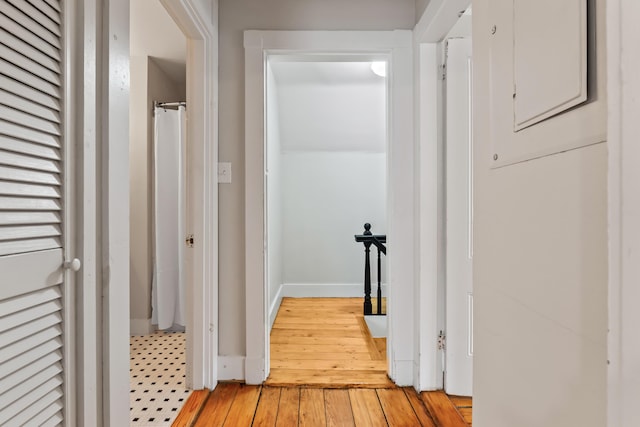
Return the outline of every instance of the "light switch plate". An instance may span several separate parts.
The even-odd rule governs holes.
[[[231,163],[229,162],[219,162],[218,165],[218,183],[231,183],[232,181],[232,170]]]

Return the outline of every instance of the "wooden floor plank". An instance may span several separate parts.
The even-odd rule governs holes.
[[[386,427],[387,425],[385,417],[379,402],[376,390],[354,389],[349,389],[349,395],[351,403],[354,421],[355,426],[370,427]]]
[[[266,386],[264,386],[261,391],[260,397],[253,423],[253,426],[260,427],[273,427],[276,423],[277,413],[281,392],[281,388],[277,388]]]
[[[335,346],[329,346],[321,344],[309,344],[301,345],[298,343],[292,343],[290,344],[282,344],[272,345],[271,354],[282,357],[290,357],[292,353],[298,353],[303,354],[307,353],[320,354],[337,354],[342,353],[359,357],[367,357],[365,358],[370,361],[369,352],[365,344],[361,344],[350,346],[343,345],[339,347]],[[285,355],[282,353],[289,353]],[[327,356],[322,356],[326,358]]]
[[[457,407],[457,409],[465,421],[469,426],[472,426],[472,408],[470,407]]]
[[[324,393],[322,389],[301,388],[300,393],[299,424],[300,427],[326,427],[326,420],[324,398]]]
[[[472,426],[472,397],[466,396],[461,396],[449,395],[449,398],[456,407],[458,411],[469,426]]]
[[[427,408],[430,414],[438,426],[455,427],[469,427],[448,397],[443,391],[435,391],[433,392],[422,392],[420,396]]]
[[[448,395],[449,398],[456,407],[472,407],[472,398],[467,396]]]
[[[351,323],[336,324],[323,322],[324,323],[295,323],[291,322],[287,323],[282,322],[278,323],[274,323],[273,328],[275,330],[281,329],[294,330],[298,329],[311,330],[335,330],[356,331],[360,331],[359,327],[356,326]]]
[[[354,426],[353,416],[348,390],[331,389],[329,390],[325,389],[324,392],[326,419],[326,423],[327,427],[349,427]]]
[[[338,336],[342,338],[354,338],[361,339],[363,335],[359,329],[326,329],[322,328],[312,329],[286,328],[280,328],[278,329],[273,329],[271,333],[271,338],[278,337],[328,337],[330,338]]]
[[[281,427],[297,426],[299,422],[300,389],[288,387],[289,388],[283,388],[281,392],[280,401],[278,407],[278,411],[276,423],[276,426]]]
[[[190,427],[195,420],[202,409],[211,391],[204,389],[206,390],[196,390],[192,392],[187,401],[183,406],[177,417],[172,424],[172,427]]]
[[[347,361],[348,360],[367,360],[364,358],[368,357],[368,352],[330,352],[314,351],[311,349],[303,349],[297,348],[290,351],[285,351],[287,350],[279,347],[278,351],[271,350],[271,358],[276,359],[285,358],[289,360],[318,360],[318,359]]]
[[[341,347],[366,347],[367,344],[361,336],[355,337],[345,337],[336,335],[332,336],[288,336],[284,334],[271,334],[271,344],[285,344],[308,345],[317,345]]]
[[[289,323],[298,324],[324,325],[330,323],[336,325],[353,325],[353,320],[349,317],[340,317],[332,318],[330,322],[325,319],[321,319],[309,317],[301,316],[292,316],[287,318],[277,319],[275,325],[284,326]]]
[[[436,425],[426,409],[424,404],[413,387],[404,387],[403,390],[417,417],[422,427],[436,427]]]
[[[410,403],[403,390],[399,388],[393,389],[380,389],[376,391],[383,411],[385,415],[387,422],[390,427],[412,426],[418,426],[420,423]]]
[[[220,383],[210,394],[195,423],[194,426],[199,427],[216,427],[223,426],[227,415],[237,392],[240,388],[240,384],[236,383]]]
[[[386,370],[386,361],[382,360],[350,360],[302,359],[293,358],[288,360],[275,359],[271,363],[271,368],[282,369],[332,370],[352,371],[356,370],[382,371]]]
[[[391,388],[396,387],[386,374],[378,371],[369,371],[365,370],[357,371],[312,370],[286,369],[273,369],[272,367],[270,376],[266,383],[272,386],[298,386],[305,385],[314,387],[335,388],[363,387],[370,388]]]
[[[227,415],[224,426],[231,427],[250,426],[252,422],[257,406],[260,394],[261,386],[249,385],[243,385],[238,390]]]

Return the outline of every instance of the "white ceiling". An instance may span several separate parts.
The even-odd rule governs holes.
[[[176,83],[184,84],[186,80],[186,38],[162,5],[159,0],[130,0],[130,56],[148,56],[153,58],[156,62]]]
[[[323,84],[330,85],[353,84],[378,84],[384,86],[385,82],[384,78],[374,74],[371,69],[371,62],[324,62],[307,61],[303,62],[277,61],[269,61],[278,85]]]
[[[384,152],[386,145],[386,79],[376,75],[371,71],[371,62],[270,62],[275,82],[274,88],[277,105],[277,111],[273,117],[277,117],[281,151],[323,151]]]

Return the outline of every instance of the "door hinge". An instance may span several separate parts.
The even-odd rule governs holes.
[[[444,335],[443,331],[440,331],[437,342],[438,350],[445,350],[446,348],[446,335]]]
[[[194,235],[192,234],[188,234],[185,240],[185,242],[187,247],[192,248],[194,247]]]

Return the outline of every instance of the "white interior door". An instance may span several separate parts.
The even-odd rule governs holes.
[[[73,321],[69,311],[72,307],[71,274],[63,266],[72,237],[69,218],[72,185],[66,185],[71,174],[65,158],[70,158],[64,125],[65,63],[62,6],[58,0],[0,1],[0,137],[0,425],[59,425],[70,417],[73,385],[72,370],[65,368],[73,354],[71,342]],[[73,265],[75,270],[80,266],[77,260]]]
[[[450,394],[468,396],[472,395],[472,356],[473,352],[472,329],[472,233],[471,132],[470,72],[471,68],[471,39],[448,39],[448,51],[446,63],[446,242],[446,302],[445,391]]]

